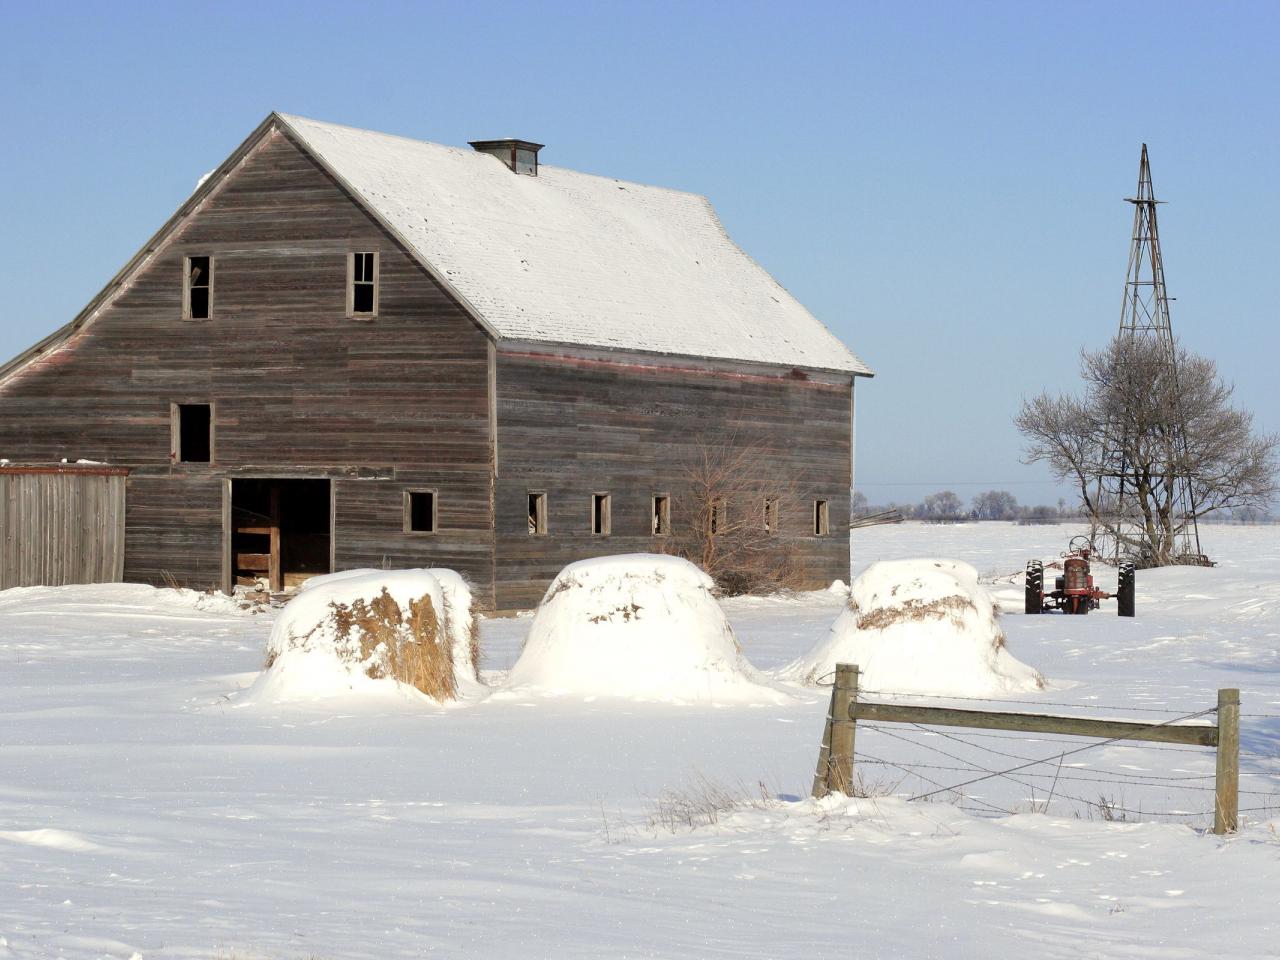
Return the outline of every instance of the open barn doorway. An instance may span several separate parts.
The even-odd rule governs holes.
[[[232,479],[230,498],[230,585],[258,586],[276,592],[298,585],[311,576],[331,572],[332,515],[331,504],[331,482],[327,479]]]

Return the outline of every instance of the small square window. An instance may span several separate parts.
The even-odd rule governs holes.
[[[710,534],[715,535],[720,533],[725,529],[726,519],[726,506],[723,499],[714,499],[710,505],[707,516],[708,525]]]
[[[213,441],[213,425],[212,406],[208,404],[174,404],[172,408],[172,457],[178,463],[212,463]]]
[[[547,497],[545,493],[532,492],[528,494],[528,535],[547,535]]]
[[[766,533],[775,534],[778,532],[779,517],[779,509],[778,500],[775,496],[764,499],[763,514],[764,529]]]
[[[212,297],[212,279],[213,259],[208,256],[186,256],[184,260],[183,303],[183,318],[188,319],[207,319],[211,317]]]
[[[652,508],[652,535],[657,536],[667,536],[670,532],[670,496],[663,494],[653,495]]]
[[[422,533],[435,533],[437,529],[437,495],[435,490],[407,490],[405,494],[404,514],[405,532]]]
[[[598,493],[592,495],[592,535],[608,536],[610,532],[611,521],[610,514],[611,498],[608,493]]]
[[[829,501],[825,500],[814,500],[814,507],[813,518],[814,536],[823,536],[828,535],[830,531],[829,518]]]
[[[357,252],[348,255],[348,286],[347,307],[349,316],[370,317],[377,315],[379,293],[379,256],[377,252]]]

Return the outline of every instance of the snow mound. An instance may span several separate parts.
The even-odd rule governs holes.
[[[451,700],[478,686],[476,628],[471,607],[471,593],[462,577],[454,571],[417,569],[394,571],[360,569],[309,579],[276,618],[269,641],[266,669],[246,695],[247,701],[281,701],[319,699],[358,692],[374,694],[404,693],[403,686],[412,687],[438,701]]]
[[[621,697],[664,702],[786,701],[787,695],[775,689],[743,657],[732,629],[712,592],[713,580],[689,561],[667,555],[633,554],[580,561],[566,566],[554,580],[538,608],[520,656],[506,680],[506,687],[547,693]]]
[[[974,567],[960,561],[925,559],[875,562],[852,583],[849,603],[822,642],[780,672],[782,677],[810,684],[833,672],[838,662],[859,665],[860,686],[868,690],[950,696],[972,696],[1036,690],[1044,686],[1043,676],[1008,653],[992,598],[980,584]]]

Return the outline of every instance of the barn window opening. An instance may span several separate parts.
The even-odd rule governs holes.
[[[829,534],[829,501],[820,499],[814,501],[813,522],[813,531],[815,536],[824,536]]]
[[[547,531],[547,501],[545,493],[529,493],[528,498],[528,535],[545,535]]]
[[[778,531],[778,500],[775,496],[764,499],[764,507],[763,511],[764,527],[765,532],[771,534],[776,534]]]
[[[670,496],[663,494],[653,496],[652,511],[652,534],[656,536],[667,536],[670,531]]]
[[[208,319],[211,313],[212,293],[212,258],[208,256],[190,256],[185,258],[184,293],[183,313],[186,319]]]
[[[349,254],[348,314],[352,316],[373,316],[377,314],[378,291],[378,254],[374,252],[362,252]]]
[[[435,533],[437,528],[437,498],[435,490],[410,490],[405,492],[405,532],[428,533]]]
[[[238,478],[230,479],[230,508],[228,537],[230,541],[230,586],[241,585],[267,589],[274,592],[298,586],[313,576],[332,572],[332,541],[333,507],[331,483],[328,479]]]
[[[212,433],[213,427],[212,408],[210,404],[177,404],[176,409],[173,451],[175,461],[187,463],[210,463],[212,459]]]
[[[714,535],[721,532],[725,522],[725,506],[724,501],[720,499],[712,500],[708,513],[708,520],[709,532]]]
[[[592,495],[592,535],[606,536],[610,534],[610,495],[606,493],[598,493]]]

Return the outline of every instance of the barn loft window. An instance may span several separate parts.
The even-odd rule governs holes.
[[[528,535],[545,535],[547,531],[547,498],[545,493],[537,492],[531,492],[528,496]]]
[[[765,498],[763,510],[764,529],[766,533],[775,534],[778,532],[778,517],[779,513],[778,500],[776,497]]]
[[[437,496],[435,490],[406,490],[404,500],[404,532],[409,533],[435,533],[437,529]]]
[[[208,404],[174,404],[172,413],[173,433],[173,457],[175,461],[185,463],[212,463],[213,439],[213,427],[212,406]]]
[[[592,495],[592,535],[606,536],[610,534],[611,520],[610,516],[611,498],[608,493],[597,493]]]
[[[212,296],[212,279],[213,259],[208,256],[186,256],[184,260],[183,311],[183,319],[207,319],[211,316]]]
[[[377,252],[357,252],[348,254],[348,274],[347,315],[353,317],[371,317],[377,314],[379,296],[379,256]]]
[[[829,501],[820,499],[814,501],[813,514],[813,531],[815,536],[824,536],[829,534]]]
[[[663,494],[653,495],[652,510],[652,535],[657,536],[667,536],[670,532],[670,496]]]

